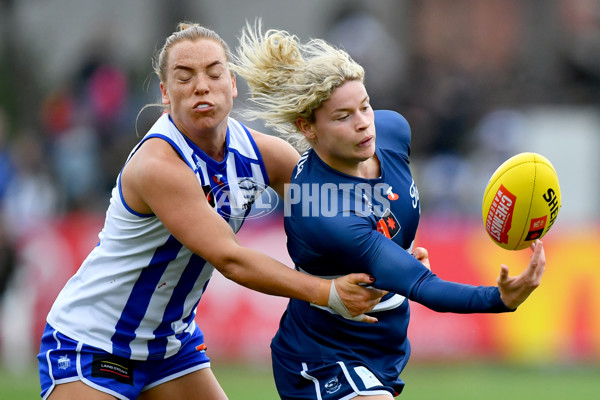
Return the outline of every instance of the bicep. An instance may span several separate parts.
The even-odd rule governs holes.
[[[209,205],[195,174],[175,153],[169,154],[161,144],[155,144],[142,152],[144,145],[140,150],[139,158],[134,166],[135,172],[132,177],[135,181],[134,188],[136,193],[158,218],[175,238],[192,251],[213,264],[223,258],[228,247],[238,244],[234,234],[229,226]],[[210,241],[205,239],[210,236]]]

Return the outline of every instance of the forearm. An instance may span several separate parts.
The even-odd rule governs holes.
[[[447,281],[440,279],[415,258],[403,249],[388,241],[382,241],[377,256],[371,260],[372,273],[376,279],[376,287],[398,293],[431,309],[440,312],[469,313],[490,313],[511,311],[503,304],[497,287],[489,286],[476,286]]]
[[[418,302],[433,310],[440,312],[467,313],[494,313],[512,311],[506,307],[502,301],[497,287],[475,286],[445,281],[432,274],[426,277],[414,287],[409,296],[410,299]]]
[[[238,246],[229,252],[227,259],[218,262],[214,265],[226,278],[230,279],[243,286],[266,294],[297,299],[325,306],[328,304],[330,281],[306,274],[295,270],[262,253],[246,247]]]

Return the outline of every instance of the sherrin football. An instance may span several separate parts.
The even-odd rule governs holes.
[[[483,196],[482,213],[486,231],[492,240],[501,247],[508,250],[518,250],[525,249],[535,240],[543,237],[554,224],[561,206],[561,196],[557,174],[549,160],[537,153],[528,152],[515,155],[503,163],[493,174],[488,183]]]

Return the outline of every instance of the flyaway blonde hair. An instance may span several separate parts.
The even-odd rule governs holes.
[[[250,107],[242,113],[248,119],[259,119],[286,138],[301,152],[309,148],[308,143],[298,129],[296,122],[298,118],[303,117],[309,122],[314,122],[314,111],[331,96],[332,91],[348,80],[364,81],[364,69],[343,50],[336,48],[320,39],[312,39],[302,44],[297,37],[283,30],[270,29],[262,33],[261,21],[257,20],[253,26],[248,23],[242,32],[238,49],[232,57],[231,69],[247,81],[250,91]]]

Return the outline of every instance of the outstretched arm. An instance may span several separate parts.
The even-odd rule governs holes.
[[[510,277],[508,266],[503,264],[497,281],[501,299],[508,309],[514,310],[525,301],[534,290],[540,285],[542,276],[545,269],[545,253],[543,248],[543,244],[539,239],[531,245],[532,254],[527,268],[519,275],[514,277]],[[427,250],[418,246],[411,254],[427,268],[430,269],[430,265]]]
[[[241,246],[229,225],[209,205],[195,175],[166,141],[159,139],[148,139],[137,151],[124,168],[121,182],[124,196],[129,206],[138,212],[147,214],[154,213],[177,240],[192,251],[215,266],[224,276],[246,287],[268,294],[296,298],[324,306],[329,306],[332,281],[319,278],[296,271],[277,261],[257,251]],[[362,290],[357,283],[372,283],[367,273],[339,279],[335,281],[336,287],[350,314],[355,315],[371,310],[378,301],[375,291]],[[366,322],[376,322],[375,318],[364,316]]]
[[[425,249],[415,248],[412,254],[373,229],[368,219],[355,215],[336,219],[336,223],[317,218],[302,227],[308,231],[302,237],[313,248],[323,254],[336,254],[340,268],[347,267],[347,272],[365,272],[375,277],[375,287],[402,295],[435,311],[461,313],[490,313],[510,311],[501,299],[499,288],[495,286],[476,286],[443,280],[430,271],[428,255]],[[294,222],[302,223],[302,220]]]

